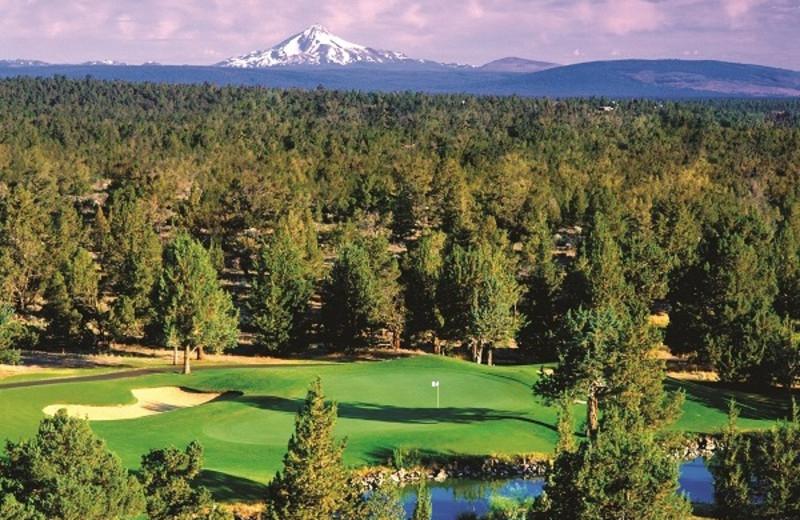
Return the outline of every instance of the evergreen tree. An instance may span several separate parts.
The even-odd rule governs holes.
[[[0,280],[5,293],[19,311],[25,311],[36,299],[47,284],[52,266],[46,260],[48,256],[49,219],[43,208],[28,190],[21,186],[16,186],[7,197],[0,225]]]
[[[608,306],[614,306],[629,305],[633,303],[633,292],[625,277],[625,267],[620,247],[612,232],[612,227],[604,214],[598,211],[594,213],[585,242],[581,250],[581,260],[579,264],[585,269],[586,284],[588,292],[585,304],[593,308],[598,309]]]
[[[316,520],[335,517],[345,517],[358,500],[349,484],[349,475],[342,462],[342,455],[346,441],[337,441],[333,434],[337,412],[336,404],[324,402],[321,379],[317,378],[310,384],[303,407],[298,412],[295,419],[295,430],[288,443],[288,450],[283,460],[283,470],[278,472],[267,488],[265,517],[270,520]]]
[[[388,242],[382,237],[372,239],[362,238],[344,245],[337,258],[325,285],[322,317],[326,335],[341,348],[350,348],[366,344],[382,329],[386,329],[392,334],[394,346],[398,347],[405,315],[399,281],[400,273],[397,261],[388,251]]]
[[[238,315],[233,306],[230,295],[221,288],[207,251],[200,243],[184,233],[180,233],[164,251],[164,262],[154,305],[158,310],[158,331],[165,344],[173,347],[176,357],[178,347],[184,351],[183,373],[190,374],[190,355],[196,351],[200,354],[200,350],[220,351],[234,346],[238,338]]]
[[[774,243],[775,253],[777,284],[778,291],[775,304],[776,308],[781,315],[790,317],[795,320],[800,319],[800,202],[793,205],[779,227]]]
[[[221,520],[232,516],[213,503],[209,490],[202,487],[192,487],[192,482],[202,469],[202,446],[196,441],[192,441],[183,452],[173,447],[162,449],[152,449],[142,457],[140,476],[146,500],[147,517],[152,520],[187,520],[199,518]]]
[[[792,414],[788,421],[780,421],[768,431],[745,436],[736,426],[738,411],[731,401],[728,424],[722,431],[721,452],[711,459],[710,469],[714,480],[714,494],[717,514],[724,519],[737,520],[751,519],[764,520],[788,520],[796,518],[800,510],[800,419],[797,406],[793,403]]]
[[[254,265],[255,273],[248,303],[251,314],[251,322],[258,332],[258,342],[270,351],[285,350],[303,331],[304,317],[313,289],[313,265],[285,227],[280,227],[270,239],[261,242]]]
[[[457,244],[452,244],[446,257],[437,295],[444,319],[444,331],[452,338],[471,341],[474,362],[482,363],[484,349],[489,348],[489,364],[493,348],[507,346],[514,339],[522,321],[515,310],[523,290],[516,279],[516,266],[505,233],[497,230],[491,231],[492,225],[490,221],[480,242],[465,248]]]
[[[78,247],[64,268],[64,278],[74,305],[87,321],[95,317],[97,310],[100,275],[98,267],[92,258],[91,253],[82,247]]]
[[[733,400],[730,404],[728,425],[724,428],[721,440],[722,450],[711,461],[709,468],[713,477],[714,489],[714,498],[717,512],[723,519],[732,520],[750,518],[751,510],[751,482],[753,478],[751,460],[751,448],[749,439],[743,436],[736,426],[736,421],[738,413]]]
[[[83,317],[75,306],[68,292],[64,277],[58,270],[53,273],[45,295],[47,302],[42,310],[42,316],[48,321],[46,336],[53,346],[62,347],[76,343],[80,346],[85,346],[80,344],[88,340],[88,331],[85,327]]]
[[[574,451],[564,451],[557,455],[551,475],[545,488],[545,496],[538,502],[544,518],[556,520],[603,520],[627,518],[650,520],[682,520],[689,517],[691,510],[688,500],[678,493],[678,463],[650,430],[631,427],[629,422],[617,423],[614,418],[607,417],[596,439],[582,444]]]
[[[769,352],[780,347],[782,323],[774,308],[777,291],[775,269],[770,259],[772,235],[770,225],[753,212],[724,217],[707,234],[703,264],[687,271],[682,284],[684,290],[677,292],[677,310],[671,317],[668,333],[670,343],[685,351],[684,342],[695,342],[693,349],[699,352],[701,359],[711,363],[724,382],[745,382],[760,379],[764,380],[762,369]]]
[[[423,235],[417,241],[410,244],[403,264],[403,278],[405,294],[405,306],[408,310],[405,329],[408,335],[413,337],[428,332],[433,335],[434,350],[438,353],[438,338],[444,322],[437,301],[437,290],[442,272],[444,250],[446,237],[444,233],[435,231]]]
[[[670,446],[661,430],[676,418],[681,399],[667,395],[662,386],[663,366],[652,358],[654,338],[649,334],[645,316],[633,317],[628,313],[617,314],[612,305],[588,312],[582,309],[568,317],[566,334],[559,347],[560,364],[551,375],[544,375],[534,390],[561,402],[558,425],[559,439],[556,456],[545,487],[545,493],[533,508],[547,520],[600,520],[626,518],[638,518],[654,520],[678,520],[688,517],[690,510],[688,501],[678,493],[678,464],[670,452]],[[590,438],[576,447],[574,442],[570,405],[577,391],[587,396],[587,417]]]
[[[124,469],[117,457],[108,451],[103,441],[94,436],[85,420],[69,417],[63,408],[53,417],[43,419],[36,436],[30,440],[6,444],[6,457],[0,460],[0,496],[11,495],[13,499],[3,498],[4,506],[35,511],[35,518],[71,520],[103,520],[136,517],[144,507],[142,490],[135,478]]]
[[[128,185],[113,191],[110,198],[107,222],[109,235],[101,240],[101,261],[105,275],[104,287],[114,292],[119,297],[125,297],[134,310],[135,322],[120,324],[119,329],[133,331],[139,336],[152,320],[151,298],[159,279],[159,270],[161,266],[162,249],[160,239],[153,228],[151,212],[132,186]],[[101,233],[104,219],[100,218],[101,212],[95,221],[96,231]],[[117,321],[128,314],[117,313],[115,317]]]
[[[16,365],[20,359],[20,352],[18,348],[14,348],[14,339],[15,334],[13,321],[14,311],[13,306],[6,303],[0,302],[0,364],[5,364]]]
[[[529,226],[529,233],[523,244],[523,255],[525,259],[522,264],[524,292],[520,304],[525,321],[520,331],[520,345],[529,348],[542,360],[552,360],[555,356],[552,346],[553,333],[556,329],[556,322],[564,313],[561,291],[565,274],[564,269],[559,266],[554,255],[554,245],[553,234],[548,226],[543,213],[538,213]]]
[[[793,400],[792,407],[792,414],[788,421],[782,421],[763,434],[759,440],[755,457],[755,478],[757,482],[755,493],[761,500],[759,516],[768,519],[788,520],[800,517],[800,412],[797,405]]]
[[[559,335],[557,344],[559,364],[552,373],[543,375],[533,388],[535,392],[551,402],[566,397],[579,397],[586,400],[587,426],[590,437],[594,437],[600,427],[600,410],[615,406],[620,421],[629,420],[634,423],[641,419],[648,428],[663,426],[678,415],[681,400],[666,393],[662,387],[663,363],[652,355],[659,344],[657,333],[647,322],[647,314],[641,313],[633,314],[626,309],[618,310],[612,306],[596,310],[579,309],[568,314]]]

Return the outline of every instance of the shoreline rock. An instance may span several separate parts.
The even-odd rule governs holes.
[[[408,469],[403,468],[397,469],[382,467],[367,468],[358,474],[358,478],[365,490],[375,490],[388,483],[399,486],[416,483],[423,479],[438,482],[442,482],[452,478],[465,479],[488,480],[511,478],[543,478],[550,467],[550,459],[519,456],[510,458],[488,457],[456,457],[444,460],[437,460],[427,464]]]
[[[441,458],[410,468],[369,467],[356,472],[358,481],[366,491],[375,490],[388,483],[398,486],[417,483],[424,478],[426,481],[443,482],[451,478],[460,479],[493,480],[511,478],[544,478],[551,465],[552,458],[541,456],[519,456],[509,457],[473,457],[455,456],[451,458]],[[701,434],[688,440],[683,447],[674,452],[675,457],[687,461],[700,457],[711,458],[720,448],[718,438],[711,434]]]

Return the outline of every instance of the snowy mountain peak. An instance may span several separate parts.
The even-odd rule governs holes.
[[[400,53],[374,49],[348,41],[333,34],[320,24],[315,24],[304,31],[289,38],[268,50],[258,50],[242,56],[230,59],[218,64],[226,67],[253,68],[296,65],[324,65],[383,64],[415,61]]]

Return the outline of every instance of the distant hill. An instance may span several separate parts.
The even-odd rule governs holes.
[[[503,88],[522,89],[525,82],[528,94],[543,95],[558,89],[563,96],[584,96],[601,95],[630,97],[800,97],[800,72],[761,66],[715,61],[675,60],[615,60],[584,63],[554,68],[527,75],[523,79],[515,80],[511,77]]]
[[[531,60],[515,57],[507,57],[490,62],[477,69],[488,72],[506,72],[523,73],[536,72],[560,66],[558,64],[547,62]]]
[[[22,61],[0,62],[0,77],[61,75],[79,79],[89,76],[100,79],[140,82],[233,84],[286,88],[314,89],[319,87],[342,90],[448,93],[461,93],[481,95],[516,95],[530,97],[578,97],[601,96],[621,98],[684,99],[731,97],[800,97],[800,72],[761,66],[712,61],[660,60],[622,60],[584,63],[525,73],[449,67],[417,68],[398,65],[355,64],[347,67],[286,67],[252,68],[173,66],[73,65],[25,65]]]
[[[45,62],[37,60],[14,59],[12,60],[0,60],[0,67],[28,67],[45,66],[50,64]]]

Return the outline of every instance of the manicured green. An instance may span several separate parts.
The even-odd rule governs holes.
[[[200,390],[237,391],[205,405],[134,420],[91,422],[91,427],[130,468],[138,468],[141,456],[150,449],[168,446],[183,447],[196,438],[204,447],[205,463],[201,480],[221,499],[262,498],[264,485],[280,467],[293,427],[294,416],[302,403],[310,380],[321,376],[327,398],[338,402],[337,436],[348,436],[344,462],[351,466],[386,463],[394,447],[419,448],[423,453],[474,454],[552,453],[556,440],[556,409],[544,406],[531,392],[531,386],[538,377],[539,366],[488,367],[436,356],[420,356],[390,361],[292,366],[221,368],[198,371],[190,376],[168,373],[102,382],[78,382],[17,389],[0,389],[0,437],[15,441],[33,436],[43,415],[41,409],[52,403],[96,404],[126,404],[135,401],[129,390],[136,388],[178,385]],[[693,431],[716,431],[726,420],[727,394],[705,385],[671,382],[687,389],[686,412],[677,427]],[[740,424],[743,428],[766,427],[774,417],[785,416],[782,399],[767,398],[756,408],[757,397],[735,396],[743,411]],[[440,381],[441,408],[436,409],[436,389],[430,385],[433,380]],[[575,412],[580,421],[584,409],[577,404]]]
[[[681,418],[672,428],[683,431],[702,433],[719,433],[722,426],[727,424],[730,399],[734,399],[741,412],[736,424],[743,430],[762,429],[771,427],[775,420],[788,418],[791,412],[791,396],[785,390],[775,389],[762,393],[725,386],[718,383],[681,381],[667,378],[666,385],[668,390],[682,389],[686,395]],[[796,400],[799,394],[795,391],[793,395]]]

